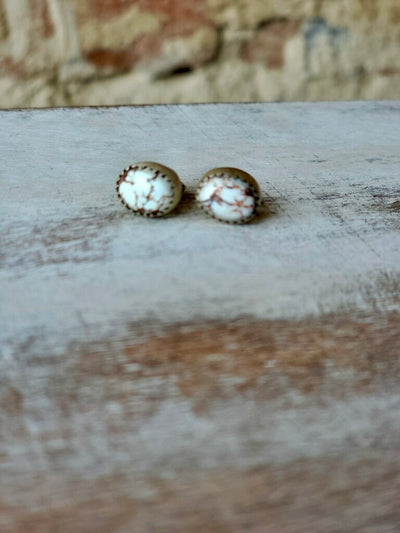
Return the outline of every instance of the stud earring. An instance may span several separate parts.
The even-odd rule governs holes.
[[[124,170],[120,175],[116,185],[116,191],[122,203],[136,214],[149,217],[161,217],[171,212],[177,206],[181,199],[184,190],[184,186],[179,179],[178,175],[171,169],[158,163],[152,162],[139,162],[133,164]]]
[[[236,224],[240,224],[248,222],[256,213],[257,208],[261,202],[261,194],[259,186],[256,180],[249,174],[237,168],[223,167],[210,170],[202,177],[197,187],[196,198],[198,204],[204,212],[220,221]]]

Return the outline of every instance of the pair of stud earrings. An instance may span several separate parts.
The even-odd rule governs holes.
[[[176,173],[171,169],[156,162],[138,162],[125,169],[120,175],[116,185],[117,194],[125,206],[136,214],[151,217],[160,217],[169,213],[176,208],[182,197],[185,187]],[[220,221],[237,224],[248,222],[255,214],[261,200],[260,188],[256,180],[249,174],[236,168],[222,167],[210,170],[202,177],[197,187],[196,196],[197,203],[204,212]]]

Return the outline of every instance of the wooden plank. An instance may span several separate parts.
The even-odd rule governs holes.
[[[0,113],[1,223],[0,278],[1,293],[0,426],[0,532],[170,531],[399,532],[400,360],[400,102],[205,105],[11,111]],[[237,228],[205,218],[192,201],[197,180],[209,168],[226,165],[240,167],[257,177],[266,201],[256,222]],[[154,160],[175,168],[188,189],[176,214],[156,221],[134,217],[120,206],[113,186],[122,167],[139,160]]]

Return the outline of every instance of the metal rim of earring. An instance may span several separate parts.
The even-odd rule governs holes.
[[[196,192],[196,201],[200,208],[208,215],[222,222],[233,224],[244,224],[248,222],[256,215],[257,209],[261,204],[261,193],[259,185],[253,176],[242,170],[232,167],[218,167],[208,171],[203,175],[198,184]]]
[[[116,190],[122,204],[136,215],[152,218],[158,218],[166,215],[172,212],[177,206],[181,199],[185,188],[175,171],[168,167],[159,163],[147,161],[133,163],[122,171],[116,183]]]

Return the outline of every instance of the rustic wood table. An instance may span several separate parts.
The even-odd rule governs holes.
[[[5,111],[0,113],[1,224],[0,429],[0,533],[250,532],[265,533],[340,532],[395,533],[400,526],[400,102],[211,105]],[[265,200],[259,216],[252,225],[230,226],[205,217],[193,203],[196,182],[208,168],[225,165],[241,167],[258,178]],[[121,169],[137,160],[155,160],[174,168],[188,187],[181,205],[172,216],[155,220],[135,217],[118,203],[114,184]]]

